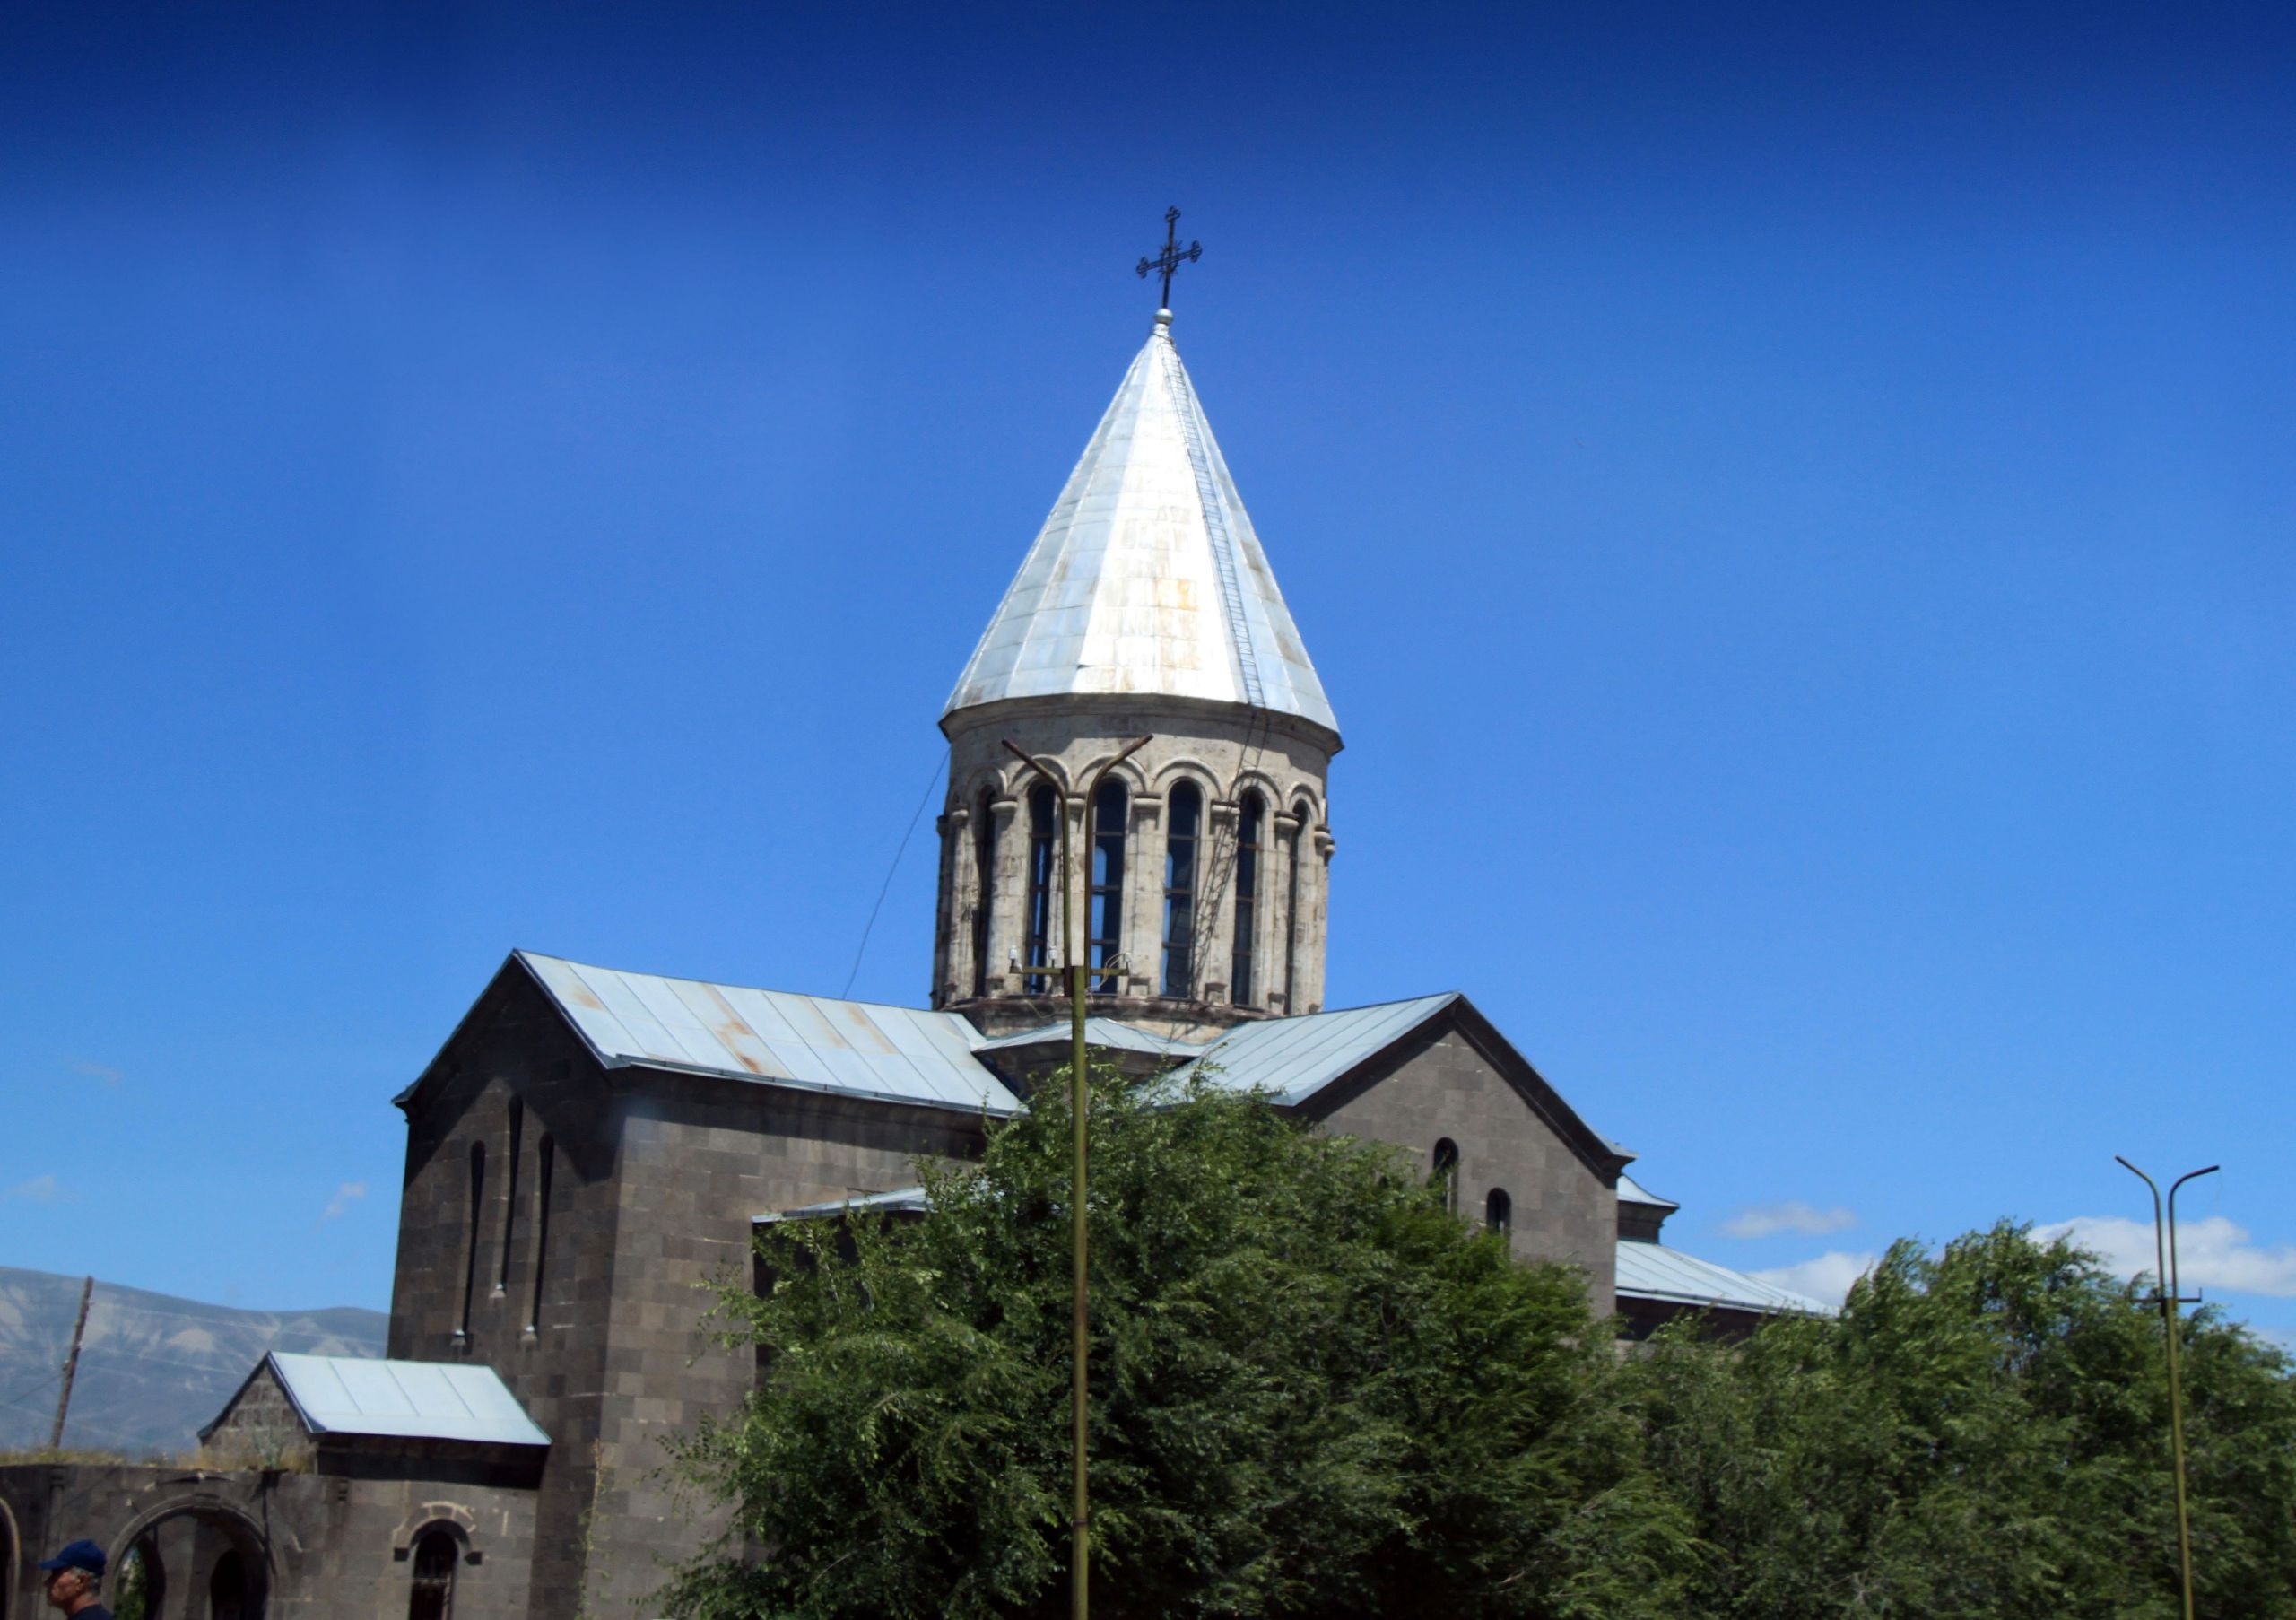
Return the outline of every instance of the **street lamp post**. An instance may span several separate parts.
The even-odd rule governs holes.
[[[1113,966],[1091,970],[1076,948],[1074,894],[1070,886],[1070,818],[1064,806],[1059,817],[1064,974],[1072,1007],[1072,1438],[1073,1468],[1072,1534],[1072,1614],[1074,1620],[1089,1620],[1089,1504],[1087,1441],[1089,1322],[1087,1319],[1088,1238],[1086,1203],[1088,1086],[1086,1034],[1088,980],[1114,971]],[[1085,866],[1076,874],[1084,891],[1082,910],[1090,918],[1090,867],[1095,840],[1092,820],[1099,788],[1110,771],[1152,739],[1143,736],[1131,742],[1094,772],[1083,794]],[[1060,802],[1060,783],[1048,766],[1006,738],[1002,745],[1032,771]]]
[[[2179,1345],[2179,1306],[2188,1302],[2181,1297],[2176,1251],[2175,1199],[2178,1190],[2192,1180],[2214,1172],[2221,1167],[2213,1165],[2187,1173],[2173,1182],[2167,1196],[2165,1219],[2161,1191],[2152,1178],[2124,1157],[2116,1154],[2117,1162],[2144,1180],[2151,1191],[2154,1206],[2156,1245],[2155,1295],[2161,1311],[2166,1341],[2175,1497],[2180,1569],[2183,1620],[2195,1620],[2193,1563],[2190,1536]]]

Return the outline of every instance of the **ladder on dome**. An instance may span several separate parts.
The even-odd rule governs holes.
[[[1200,999],[1207,955],[1224,943],[1205,938],[1202,923],[1222,916],[1222,901],[1240,859],[1241,802],[1248,783],[1260,770],[1272,730],[1272,719],[1259,673],[1251,622],[1247,614],[1235,544],[1211,468],[1204,431],[1191,390],[1185,386],[1176,353],[1167,346],[1163,357],[1165,370],[1212,548],[1226,621],[1235,639],[1240,686],[1249,714],[1240,762],[1228,797],[1234,811],[1224,836],[1207,823],[1200,836],[1211,844],[1212,860],[1194,899],[1196,926],[1190,949],[1189,999]],[[1264,805],[1263,858],[1278,805]],[[1230,918],[1226,948],[1233,955],[1233,918]],[[1264,966],[1256,949],[1252,954],[1256,967]]]
[[[1184,386],[1176,353],[1167,345],[1163,355],[1167,380],[1181,425],[1183,438],[1212,547],[1227,623],[1239,644],[1239,673],[1245,701],[1256,710],[1265,708],[1265,699],[1259,677],[1251,625],[1246,613],[1233,538],[1228,526],[1212,473],[1204,433],[1191,391]]]

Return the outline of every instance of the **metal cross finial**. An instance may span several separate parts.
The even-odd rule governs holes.
[[[1170,290],[1172,275],[1181,263],[1199,260],[1202,253],[1201,242],[1192,241],[1184,250],[1178,248],[1176,239],[1176,225],[1181,211],[1173,206],[1166,213],[1167,241],[1159,256],[1153,258],[1143,257],[1137,265],[1137,274],[1144,279],[1152,270],[1160,270],[1162,277],[1161,303],[1165,309],[1170,307]]]

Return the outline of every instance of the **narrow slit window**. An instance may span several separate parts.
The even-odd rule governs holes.
[[[935,881],[936,909],[935,935],[940,945],[935,958],[942,958],[944,952],[953,951],[955,940],[954,929],[962,899],[955,882],[962,831],[952,806],[938,818],[938,853]],[[945,959],[936,961],[936,973],[946,964]],[[956,988],[952,980],[949,988],[953,995]]]
[[[508,1104],[508,1117],[505,1200],[500,1258],[494,1292],[499,1295],[506,1293],[509,1277],[515,1224],[524,1110],[522,1102],[514,1096]]]
[[[451,1620],[457,1560],[459,1549],[453,1535],[443,1529],[431,1529],[418,1538],[413,1554],[407,1620]]]
[[[1239,1006],[1253,1005],[1255,994],[1255,954],[1259,871],[1264,851],[1265,805],[1258,793],[1247,793],[1239,808],[1235,884],[1235,914],[1230,982],[1231,1001]]]
[[[988,989],[990,924],[995,897],[996,823],[992,793],[985,790],[978,799],[973,830],[975,869],[974,909],[971,919],[972,962],[972,992],[976,997],[986,996]]]
[[[1460,1155],[1457,1145],[1449,1138],[1440,1138],[1434,1145],[1432,1155],[1432,1180],[1438,1189],[1445,1208],[1456,1213],[1457,1208]]]
[[[1107,967],[1119,955],[1122,924],[1122,900],[1129,800],[1121,784],[1110,781],[1100,787],[1093,802],[1093,840],[1087,937],[1088,949],[1087,966],[1095,970]],[[1091,982],[1096,989],[1102,982],[1097,976]]]
[[[1040,785],[1030,794],[1030,854],[1025,965],[1040,971],[1049,966],[1049,925],[1054,905],[1058,808],[1053,788]],[[1027,975],[1023,987],[1026,994],[1037,997],[1047,993],[1049,976],[1039,971]]]
[[[1503,1234],[1511,1232],[1511,1198],[1504,1189],[1492,1189],[1486,1198],[1485,1225],[1489,1231]]]
[[[1193,996],[1193,959],[1197,851],[1202,813],[1201,793],[1192,783],[1175,785],[1170,796],[1165,867],[1162,994],[1169,997],[1189,998]]]
[[[468,1205],[465,1274],[457,1338],[468,1339],[483,1208],[485,1149],[483,1142],[472,1142],[469,1154]]]
[[[535,1253],[527,1326],[528,1332],[538,1332],[547,1262],[552,1189],[554,1166],[554,1144],[552,1136],[545,1131],[539,1139],[537,1159]]]

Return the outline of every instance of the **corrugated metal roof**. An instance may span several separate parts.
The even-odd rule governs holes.
[[[1619,1295],[1770,1314],[1830,1315],[1831,1311],[1816,1300],[1745,1274],[1650,1242],[1622,1240],[1617,1245],[1616,1288]]]
[[[1680,1209],[1679,1203],[1658,1197],[1648,1191],[1631,1177],[1622,1172],[1617,1180],[1616,1195],[1620,1202],[1631,1202],[1669,1210]]]
[[[959,1015],[621,971],[522,951],[516,954],[607,1067],[643,1066],[691,1071],[874,1099],[1005,1115],[1022,1112],[1022,1103],[972,1051],[973,1027]]]
[[[363,1435],[546,1447],[550,1438],[533,1422],[491,1367],[474,1363],[447,1363],[273,1353],[266,1359],[311,1433]]]
[[[1138,353],[954,688],[946,712],[1007,699],[1075,693],[1153,693],[1236,703],[1303,718],[1336,732],[1336,720],[1161,317]]]
[[[1201,1053],[1204,1042],[1192,1042],[1097,1015],[1086,1018],[1087,1046],[1161,1055],[1169,1051],[1183,1060]],[[1073,1024],[1065,1021],[993,1039],[978,1041],[973,1049],[977,1052],[992,1052],[1072,1039]]]
[[[857,1195],[781,1211],[765,1213],[753,1217],[753,1225],[838,1215],[852,1210],[899,1213],[922,1213],[927,1208],[925,1189],[920,1186],[883,1192]]]
[[[1187,1067],[1204,1065],[1216,1084],[1240,1089],[1265,1090],[1279,1105],[1295,1106],[1457,1000],[1456,991],[1407,1000],[1248,1023],[1226,1032]]]

